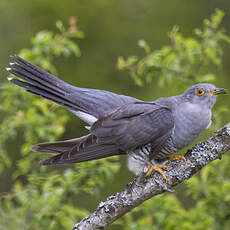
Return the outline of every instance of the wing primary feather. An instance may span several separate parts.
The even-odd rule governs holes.
[[[61,153],[59,154],[46,159],[40,162],[40,165],[49,165],[58,164],[77,163],[104,158],[108,157],[122,154],[118,149],[117,147],[113,146],[114,147],[109,146],[99,147],[96,146],[93,150],[89,151],[86,150],[83,152],[72,153],[69,157],[69,152]]]
[[[92,160],[99,159],[115,155],[119,155],[125,153],[118,149],[116,145],[105,145],[98,143],[97,137],[90,134],[85,136],[78,138],[62,141],[47,143],[42,143],[32,146],[32,151],[36,151],[44,153],[56,154],[56,155],[48,158],[40,162],[40,165],[63,164],[68,163],[75,163]]]

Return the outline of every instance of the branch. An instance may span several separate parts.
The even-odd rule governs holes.
[[[217,134],[206,141],[201,142],[196,145],[185,154],[186,162],[182,160],[173,161],[168,164],[168,170],[164,172],[168,180],[167,184],[164,183],[162,176],[156,173],[147,177],[142,175],[130,182],[124,190],[113,195],[107,198],[106,202],[101,202],[95,211],[91,214],[83,219],[74,226],[73,230],[84,230],[103,229],[122,216],[145,201],[156,195],[163,193],[166,191],[173,192],[172,187],[176,186],[191,177],[209,163],[217,159],[221,159],[223,154],[230,150],[230,123],[218,131],[214,132]]]

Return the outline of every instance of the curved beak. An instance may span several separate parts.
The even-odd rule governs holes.
[[[213,91],[213,95],[227,94],[228,91],[225,89],[221,88],[217,88]]]
[[[225,89],[221,88],[216,88],[214,91],[207,93],[207,97],[209,95],[217,95],[226,94],[229,92]]]

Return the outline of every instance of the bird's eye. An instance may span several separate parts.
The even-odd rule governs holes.
[[[196,92],[197,95],[200,96],[204,94],[204,90],[200,88],[201,89],[197,89]]]

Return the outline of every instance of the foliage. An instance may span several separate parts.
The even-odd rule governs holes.
[[[38,142],[56,140],[62,136],[65,130],[65,126],[69,119],[67,111],[48,101],[26,93],[22,89],[6,82],[1,88],[0,96],[1,100],[0,111],[3,117],[3,121],[0,125],[0,173],[12,173],[11,190],[8,194],[0,194],[0,229],[56,229],[71,229],[76,221],[88,214],[87,206],[78,204],[82,194],[87,194],[94,199],[98,194],[102,195],[106,183],[114,178],[119,169],[117,158],[108,159],[83,163],[66,168],[67,167],[58,168],[38,167],[37,163],[40,154],[30,153],[30,146]],[[218,230],[230,229],[229,215],[230,193],[230,175],[229,157],[225,156],[221,161],[215,162],[202,170],[200,174],[189,180],[183,187],[178,190],[178,195],[172,194],[165,194],[149,200],[121,219],[115,222],[111,228],[130,230],[144,229],[148,230],[163,229],[167,230],[176,229],[188,230],[192,229],[199,230],[207,229]],[[120,69],[128,70],[131,76],[139,86],[149,83],[155,77],[160,86],[172,85],[178,88],[204,81],[215,82],[221,70],[223,50],[221,41],[230,42],[230,39],[220,27],[224,12],[217,10],[210,20],[204,20],[203,29],[196,29],[194,37],[186,38],[179,33],[177,25],[170,33],[171,45],[166,46],[159,50],[152,51],[149,45],[143,40],[139,41],[139,46],[145,50],[145,56],[140,59],[134,56],[125,59],[119,57],[118,64]],[[67,58],[73,55],[80,56],[80,51],[74,39],[83,37],[83,33],[79,29],[76,21],[73,17],[67,30],[61,22],[57,22],[58,32],[44,31],[38,32],[31,41],[32,45],[31,49],[23,49],[18,55],[49,71],[56,74],[56,70],[53,63],[55,58],[61,56]],[[217,115],[229,110],[222,106],[217,109]],[[17,152],[10,151],[12,145],[19,147]],[[219,117],[214,124],[219,124]]]
[[[153,78],[158,78],[158,82],[160,86],[165,86],[165,84],[172,84],[175,86],[189,85],[201,82],[213,82],[216,78],[215,69],[219,69],[221,66],[221,59],[223,52],[221,41],[225,41],[230,43],[230,39],[219,26],[224,15],[222,11],[217,10],[215,15],[213,15],[211,20],[204,20],[203,29],[195,29],[195,37],[184,38],[182,34],[178,32],[179,27],[175,25],[169,35],[171,41],[171,45],[165,46],[159,50],[152,51],[148,44],[143,39],[138,42],[139,46],[144,49],[146,56],[140,59],[135,56],[131,56],[125,60],[122,56],[118,60],[118,67],[123,70],[128,70],[131,76],[137,85],[142,86],[144,82],[150,83]]]
[[[76,196],[85,193],[97,195],[100,191],[106,181],[112,178],[119,169],[119,165],[115,158],[111,159],[84,163],[71,168],[64,168],[58,171],[47,167],[38,167],[38,160],[40,154],[31,153],[30,146],[38,142],[51,141],[57,140],[65,131],[65,126],[68,120],[68,115],[67,111],[51,102],[29,94],[22,89],[9,83],[7,83],[2,86],[0,97],[2,102],[0,108],[4,118],[0,126],[0,172],[13,171],[12,176],[12,191],[6,195],[2,194],[0,198],[0,229],[15,229],[15,225],[19,229],[71,229],[77,218],[82,218],[87,214],[86,210],[79,207],[76,202]],[[75,18],[71,18],[69,28],[65,29],[64,25],[59,20],[57,23],[58,32],[44,31],[38,32],[31,41],[32,45],[31,49],[23,49],[18,55],[53,73],[57,73],[53,63],[54,58],[62,55],[67,58],[72,55],[79,56],[80,51],[74,39],[83,37],[83,33],[78,29]],[[19,145],[19,150],[11,155],[7,154],[10,150],[10,144]]]

